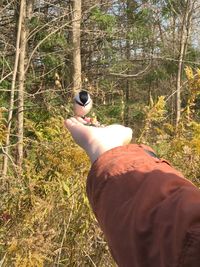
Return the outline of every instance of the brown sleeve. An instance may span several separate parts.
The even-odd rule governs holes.
[[[87,194],[92,207],[100,226],[104,233],[113,256],[118,265],[124,267],[162,267],[166,266],[183,267],[200,267],[200,191],[191,182],[186,179],[166,162],[150,155],[140,145],[129,145],[113,149],[105,153],[94,163],[88,176],[87,185]]]

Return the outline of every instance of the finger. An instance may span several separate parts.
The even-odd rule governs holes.
[[[65,127],[69,130],[72,126],[73,128],[74,123],[71,119],[72,118],[65,120],[64,123]]]
[[[84,127],[85,124],[84,124],[77,119],[77,118],[72,117],[64,121],[64,124],[67,129],[71,132],[74,128],[78,127],[81,128],[79,127]]]
[[[74,117],[70,118],[74,124],[83,124],[79,121],[78,117]]]
[[[83,124],[87,124],[87,121],[84,119],[80,117],[76,117],[76,118],[79,122]]]

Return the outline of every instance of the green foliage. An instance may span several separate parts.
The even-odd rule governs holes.
[[[10,89],[11,84],[10,83],[9,81],[5,80],[3,82],[2,80],[1,87],[1,88],[6,89]]]
[[[64,34],[56,33],[54,34],[48,38],[42,43],[40,47],[43,52],[51,52],[55,51],[55,47],[56,49],[61,48],[62,48],[66,46],[66,38]]]
[[[103,105],[100,110],[98,108],[96,112],[99,121],[102,121],[100,122],[107,125],[109,124],[116,123],[120,123],[121,121],[121,116],[122,108],[121,103],[117,101],[115,104],[116,105]]]
[[[108,14],[107,14],[99,9],[100,8],[96,7],[92,9],[91,14],[91,20],[95,21],[100,29],[106,31],[108,33],[112,33],[113,31],[113,29],[116,23],[116,19],[115,16]]]
[[[128,33],[127,36],[130,40],[134,40],[139,42],[140,41],[142,40],[150,37],[152,32],[151,33],[151,29],[143,26],[143,24],[142,26],[141,24],[137,26],[134,30],[134,31]]]
[[[58,56],[52,54],[51,56],[51,54],[47,54],[43,59],[43,64],[44,62],[45,66],[49,67],[59,65],[60,61],[61,62],[59,58],[60,57],[56,57]]]
[[[34,16],[29,20],[28,24],[29,22],[29,27],[32,31],[33,30],[40,26],[40,28],[43,24],[43,22],[38,18],[40,17]]]

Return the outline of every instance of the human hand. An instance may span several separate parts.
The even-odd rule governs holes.
[[[66,128],[69,130],[75,142],[86,151],[92,163],[102,154],[107,151],[113,148],[124,145],[130,143],[132,136],[132,130],[129,128],[121,125],[115,124],[104,127],[98,127],[88,126],[86,121],[80,117],[75,117],[77,118],[72,117],[72,118],[66,120],[65,123]]]

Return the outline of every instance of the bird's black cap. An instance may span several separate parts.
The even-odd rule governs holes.
[[[79,93],[79,98],[82,104],[85,105],[87,104],[85,103],[87,103],[89,99],[89,95],[87,91],[83,90],[82,89]]]

